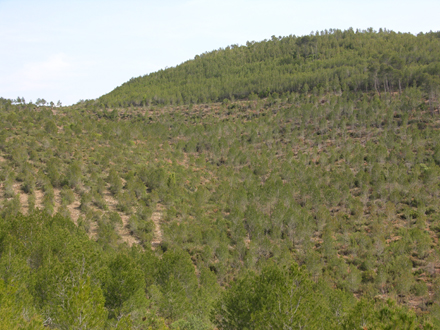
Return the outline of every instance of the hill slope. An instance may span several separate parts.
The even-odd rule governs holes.
[[[273,262],[280,268],[295,262],[305,267],[311,279],[342,290],[345,296],[375,298],[380,304],[390,298],[417,311],[421,322],[438,322],[438,283],[440,264],[438,241],[440,224],[438,195],[440,171],[440,120],[437,101],[429,104],[429,97],[418,88],[410,87],[399,94],[346,92],[320,95],[290,94],[286,97],[176,107],[122,109],[110,111],[74,107],[54,110],[26,105],[10,106],[7,101],[1,108],[0,161],[1,172],[0,215],[11,220],[21,210],[33,215],[36,207],[51,215],[56,211],[70,218],[106,251],[126,250],[121,241],[137,242],[148,253],[164,258],[169,251],[179,251],[194,264],[197,276],[207,276],[213,283],[200,282],[206,301],[203,319],[208,323],[209,309],[219,300],[218,291],[207,290],[216,282],[226,288],[248,271],[257,274]],[[149,279],[145,291],[152,299],[148,312],[172,322],[193,311],[190,305],[181,306],[180,300],[169,302],[167,296],[181,291],[171,276],[163,280],[146,268],[144,276]],[[248,290],[227,293],[224,299],[237,299]],[[181,301],[195,301],[194,291],[188,291]],[[345,302],[347,314],[352,303]],[[313,287],[315,293],[323,288]]]
[[[33,325],[67,328],[84,321],[83,311],[89,311],[95,328],[174,329],[261,329],[305,326],[312,329],[396,328],[440,328],[440,188],[440,142],[439,87],[435,75],[439,55],[437,33],[415,36],[390,33],[360,33],[334,31],[327,38],[339,41],[334,48],[348,55],[356,46],[342,47],[338,44],[356,36],[381,42],[380,54],[390,42],[395,52],[387,67],[384,56],[368,64],[364,82],[354,89],[351,62],[342,62],[328,70],[339,72],[333,76],[334,89],[308,82],[297,91],[274,90],[261,79],[261,94],[238,100],[185,105],[143,104],[138,107],[102,107],[94,100],[63,108],[38,107],[0,98],[0,271],[0,309],[4,328]],[[326,59],[307,58],[296,65],[305,77],[322,77],[323,70],[312,70],[314,64],[339,57],[326,52]],[[406,60],[400,71],[393,71],[396,53]],[[269,69],[264,60],[261,65],[276,77],[280,64]],[[218,52],[237,55],[240,47]],[[364,62],[364,57],[353,54],[353,63]],[[197,68],[205,56],[188,63]],[[176,86],[187,84],[186,79],[176,77]],[[163,71],[164,77],[186,66]],[[286,73],[286,79],[296,79],[297,75]],[[281,40],[259,43],[261,47]],[[240,73],[230,74],[231,83]],[[76,308],[65,309],[67,302]]]
[[[315,90],[326,92],[343,90],[360,91],[399,91],[407,86],[425,86],[428,90],[431,85],[439,85],[440,60],[437,55],[440,50],[440,32],[415,35],[385,31],[352,31],[329,30],[315,35],[299,37],[292,36],[256,42],[248,42],[245,47],[235,45],[203,54],[178,66],[133,79],[100,98],[98,102],[108,107],[138,105],[181,104],[215,102],[233,98],[240,99],[248,97],[252,92],[265,98],[270,93],[298,92]]]

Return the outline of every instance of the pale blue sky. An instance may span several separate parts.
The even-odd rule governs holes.
[[[182,63],[198,54],[234,44],[243,44],[247,41],[268,39],[272,36],[303,35],[331,28],[346,29],[350,27],[364,29],[371,27],[377,30],[381,27],[396,31],[416,33],[440,30],[440,0],[400,1],[359,1],[349,0],[326,1],[320,0],[298,1],[275,0],[269,1],[251,0],[200,0],[180,1],[174,0],[152,1],[127,0],[123,1],[99,0],[76,1],[50,0],[31,1],[13,0],[0,0],[0,96],[8,98],[25,97],[26,101],[44,98],[48,101],[62,101],[64,105],[75,103],[80,99],[93,99],[109,92],[129,79]]]

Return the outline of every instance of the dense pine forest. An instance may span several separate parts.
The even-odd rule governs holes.
[[[294,36],[232,46],[201,55],[178,66],[133,79],[100,98],[65,107],[0,98],[0,329],[195,329],[440,329],[440,82],[440,32],[415,35],[386,31],[327,30],[299,38]]]
[[[134,78],[98,100],[100,105],[108,107],[163,105],[176,105],[194,103],[221,102],[225,99],[246,99],[256,94],[261,98],[266,97],[275,92],[281,94],[287,92],[323,94],[324,92],[349,91],[379,92],[396,91],[402,92],[405,87],[416,85],[435,89],[440,83],[439,32],[423,34],[417,36],[384,30],[377,32],[371,29],[364,31],[350,29],[345,31],[331,29],[300,37],[276,37],[260,42],[249,42],[244,46],[233,45],[225,48],[202,54],[176,67],[163,70],[138,78]]]

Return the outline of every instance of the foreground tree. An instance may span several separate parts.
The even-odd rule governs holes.
[[[306,328],[315,329],[325,329],[334,328],[337,323],[337,318],[331,314],[331,310],[322,295],[318,292],[317,287],[299,267],[295,264],[287,268],[281,268],[273,264],[264,268],[261,274],[250,273],[234,283],[230,289],[226,291],[215,307],[213,314],[214,322],[222,329],[302,329]]]

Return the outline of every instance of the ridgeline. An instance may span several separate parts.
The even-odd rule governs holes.
[[[302,37],[277,37],[259,42],[249,42],[244,46],[235,45],[198,55],[194,59],[177,66],[132,79],[109,93],[99,98],[99,103],[106,107],[146,106],[153,105],[175,105],[195,103],[221,102],[225,99],[243,99],[257,95],[261,98],[267,97],[270,93],[311,92],[359,91],[368,92],[373,90],[377,92],[400,91],[409,86],[423,86],[427,89],[440,84],[440,36],[439,32],[415,35],[398,33],[385,30],[376,31],[331,30]]]

